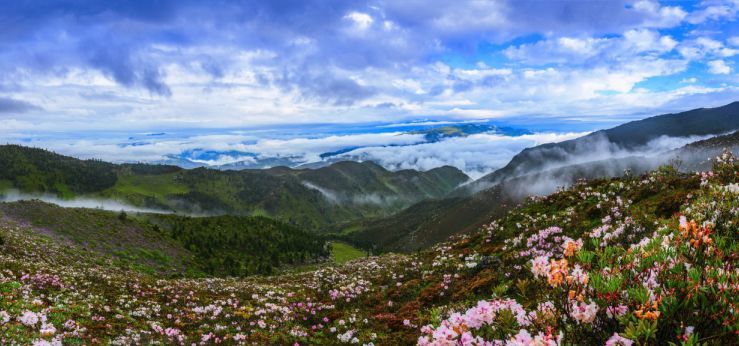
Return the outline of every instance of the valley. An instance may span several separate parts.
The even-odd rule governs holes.
[[[733,341],[739,324],[731,310],[737,306],[737,272],[731,268],[737,252],[738,162],[730,152],[739,150],[738,133],[729,126],[713,136],[705,136],[716,119],[736,119],[736,104],[704,112],[707,130],[692,124],[689,132],[679,132],[688,144],[669,149],[645,149],[645,143],[679,133],[669,127],[632,125],[646,130],[629,141],[617,136],[619,127],[569,142],[526,149],[500,170],[474,181],[453,166],[424,171],[390,171],[375,163],[344,161],[313,169],[218,170],[137,163],[118,164],[71,158],[40,149],[12,145],[0,146],[0,179],[7,201],[0,203],[0,293],[0,317],[9,316],[1,342],[24,343],[50,339],[72,344],[111,343],[343,344],[348,343],[441,345],[469,338],[511,344],[519,338],[558,343],[565,339],[601,343],[616,335],[646,344],[683,337],[680,326],[700,326],[687,340]],[[603,136],[612,136],[606,159],[581,154]],[[694,111],[642,120],[668,124]],[[105,210],[94,202],[115,201],[122,211]],[[480,309],[495,311],[479,321]],[[34,316],[44,322],[31,324],[22,321]],[[62,207],[42,200],[47,200],[76,207]],[[690,312],[706,311],[705,319]]]

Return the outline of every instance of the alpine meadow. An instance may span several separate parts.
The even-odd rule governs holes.
[[[735,0],[498,0],[354,1],[33,0],[0,2],[0,251],[0,345],[375,345],[464,346],[654,345],[687,346],[739,345],[739,3]]]

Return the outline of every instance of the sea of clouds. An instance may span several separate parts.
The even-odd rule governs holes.
[[[545,143],[557,142],[574,138],[587,134],[587,132],[544,132],[520,136],[508,136],[491,133],[477,134],[464,137],[449,138],[439,142],[429,143],[424,140],[423,135],[400,132],[333,134],[284,138],[273,138],[233,132],[234,133],[183,136],[141,137],[102,136],[97,138],[41,138],[30,141],[11,141],[19,144],[44,148],[66,155],[85,159],[92,158],[113,162],[173,162],[171,157],[180,157],[183,153],[194,150],[221,153],[207,159],[189,158],[190,163],[206,166],[217,166],[241,162],[252,163],[257,159],[279,158],[288,160],[294,166],[315,163],[327,163],[339,160],[373,161],[391,170],[407,169],[428,170],[443,166],[453,166],[476,178],[504,165],[517,153],[523,149]],[[322,159],[322,154],[347,148],[358,148],[342,154]]]

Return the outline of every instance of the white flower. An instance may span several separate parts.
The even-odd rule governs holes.
[[[0,324],[4,324],[9,322],[10,320],[10,315],[5,311],[0,311]]]
[[[27,326],[34,326],[38,323],[39,319],[38,315],[35,313],[31,311],[25,310],[22,315],[18,318],[21,323]]]
[[[50,324],[44,323],[43,323],[40,330],[40,334],[45,337],[48,337],[53,335],[56,334],[57,330],[54,326],[53,324],[49,323]]]

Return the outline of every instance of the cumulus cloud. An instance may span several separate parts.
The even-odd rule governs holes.
[[[739,3],[730,0],[728,1],[708,1],[703,3],[700,9],[690,14],[690,15],[687,21],[692,24],[699,24],[708,21],[714,21],[722,19],[727,19],[731,20],[736,18],[737,12],[739,12]]]
[[[515,47],[509,47],[503,52],[507,57],[520,62],[536,64],[563,63],[569,64],[597,59],[601,63],[614,63],[624,59],[632,59],[642,54],[661,54],[669,52],[678,44],[670,35],[660,35],[657,31],[633,29],[625,32],[622,37],[615,38],[569,37],[562,37],[540,41],[532,44],[525,44]]]
[[[13,25],[0,34],[0,91],[13,90],[13,98],[44,107],[45,111],[2,117],[0,131],[65,131],[126,129],[232,128],[268,124],[373,122],[428,116],[472,119],[539,114],[597,119],[606,114],[660,112],[680,97],[686,105],[697,93],[717,103],[737,83],[726,75],[704,76],[686,67],[692,62],[729,61],[736,55],[736,43],[724,34],[735,17],[735,2],[710,2],[694,6],[654,1],[439,1],[357,1],[245,2],[219,1],[212,3],[167,0],[154,2],[44,1],[7,1],[0,3],[0,19]],[[680,89],[676,82],[671,90],[653,89],[641,82],[678,75],[703,81],[703,89]]]
[[[709,68],[709,72],[713,74],[729,74],[732,72],[732,68],[728,65],[727,65],[725,61],[721,60],[712,60],[714,61],[709,61],[707,64]]]

